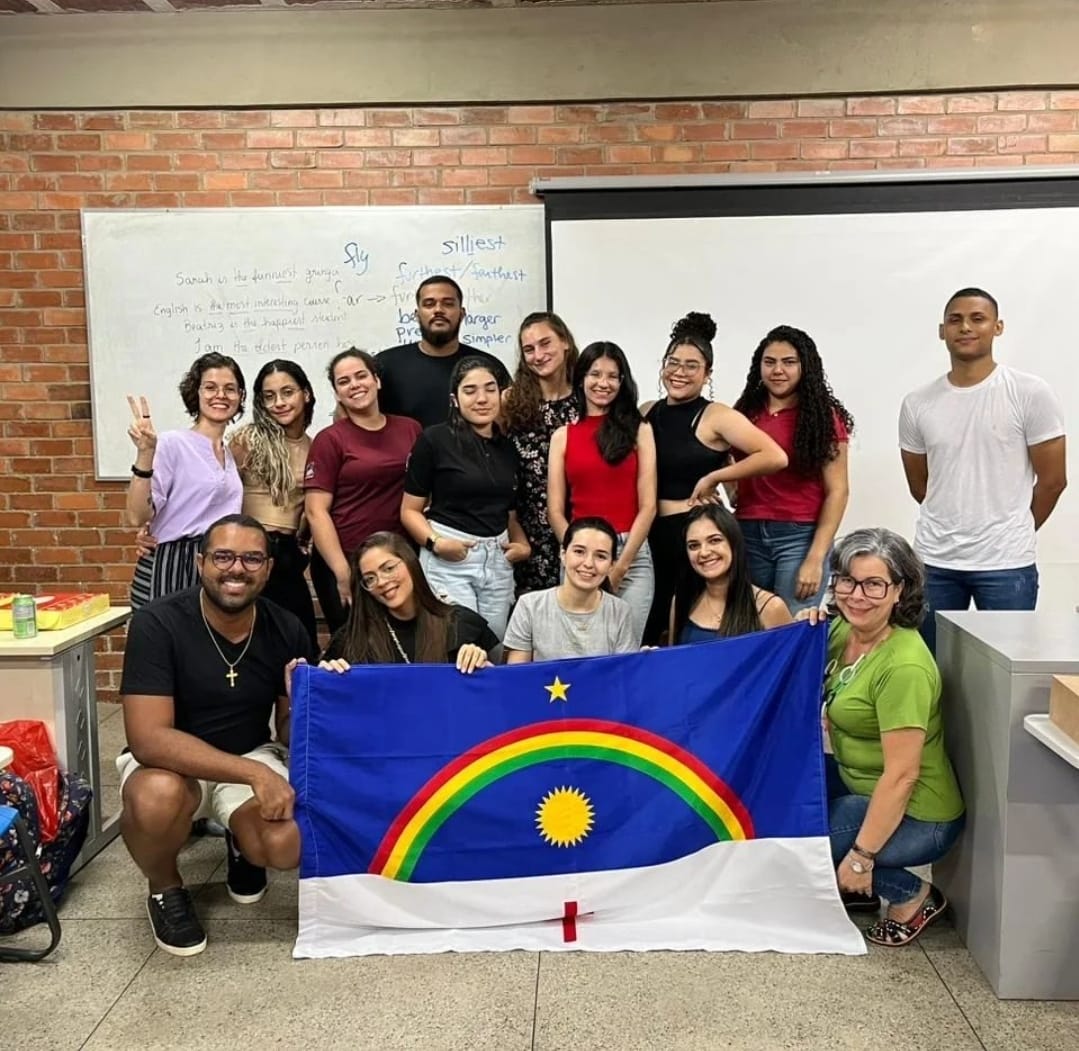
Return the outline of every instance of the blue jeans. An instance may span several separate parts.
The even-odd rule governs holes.
[[[978,610],[1035,610],[1039,584],[1038,569],[1033,564],[1022,568],[1000,570],[964,571],[926,565],[926,594],[929,610],[920,630],[930,650],[935,653],[936,624],[934,614],[936,610],[968,610],[972,599]]]
[[[819,605],[827,586],[830,556],[825,557],[822,572],[821,586],[815,596],[802,600],[795,598],[798,571],[810,549],[816,529],[816,524],[761,520],[740,520],[738,520],[745,538],[751,581],[758,587],[775,593],[785,601],[792,614],[800,609]]]
[[[957,840],[964,826],[965,816],[961,816],[949,822],[928,822],[905,816],[877,856],[872,873],[872,891],[893,905],[911,902],[921,891],[922,879],[908,871],[908,867],[932,864],[944,856]],[[851,793],[842,780],[834,756],[826,755],[825,760],[829,802],[829,826],[833,862],[837,867],[855,843],[870,802],[870,797]]]

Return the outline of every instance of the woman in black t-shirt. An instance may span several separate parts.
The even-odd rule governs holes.
[[[501,410],[502,382],[487,361],[470,356],[455,366],[451,379],[449,421],[427,428],[416,442],[408,462],[401,508],[401,522],[421,550],[420,566],[435,593],[479,613],[499,638],[504,634],[514,593],[513,564],[527,559],[532,551],[516,513],[517,455],[514,446],[500,431],[496,422]]]
[[[465,674],[489,665],[489,655],[500,643],[481,616],[469,609],[441,601],[434,595],[409,544],[396,533],[378,532],[368,539],[352,557],[352,600],[347,623],[333,635],[322,661],[368,664],[454,663]]]

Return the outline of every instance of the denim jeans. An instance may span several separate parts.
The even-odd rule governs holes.
[[[961,816],[949,822],[926,822],[905,815],[895,831],[877,855],[872,872],[872,891],[891,904],[902,904],[912,901],[920,892],[923,883],[919,877],[908,871],[909,867],[934,863],[946,854],[956,841],[964,826],[965,817]],[[870,797],[850,793],[839,774],[838,765],[832,755],[825,755],[825,761],[829,801],[829,826],[833,862],[837,867],[855,843],[869,805]]]
[[[655,585],[652,556],[649,544],[646,539],[642,544],[628,570],[622,580],[616,596],[629,604],[631,622],[638,646],[642,641],[653,600]],[[619,534],[620,547],[625,543],[628,534]]]
[[[514,593],[513,565],[507,560],[501,545],[509,538],[505,532],[495,537],[478,537],[432,521],[431,526],[438,535],[450,538],[477,541],[462,562],[452,562],[441,559],[426,549],[420,550],[420,563],[429,584],[436,595],[477,612],[486,620],[493,633],[501,640],[505,633]]]
[[[935,653],[936,628],[934,615],[936,610],[967,610],[972,600],[978,610],[1035,610],[1039,585],[1038,568],[1033,564],[1025,567],[1001,570],[967,571],[926,566],[926,594],[929,610],[920,630],[930,650]]]
[[[761,520],[740,520],[738,520],[745,538],[751,581],[758,587],[775,593],[785,601],[792,614],[803,608],[819,605],[827,586],[830,555],[826,555],[822,569],[821,585],[816,595],[800,601],[795,597],[798,571],[810,549],[816,529],[816,524]]]

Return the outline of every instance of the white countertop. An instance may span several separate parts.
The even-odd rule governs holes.
[[[1012,672],[1043,674],[1079,674],[1079,613],[1069,610],[1051,611],[941,611],[938,615],[938,657],[941,637],[950,632],[959,632],[994,661]]]
[[[1079,743],[1071,738],[1052,722],[1048,714],[1030,714],[1024,717],[1024,729],[1069,764],[1079,770]]]
[[[51,631],[39,631],[36,637],[28,639],[14,639],[12,631],[0,631],[0,658],[43,658],[52,657],[101,634],[123,623],[131,614],[130,606],[112,606],[106,611],[85,620],[69,628]]]

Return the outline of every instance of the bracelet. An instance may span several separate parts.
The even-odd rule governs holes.
[[[131,471],[134,477],[145,479],[151,479],[153,476],[153,469],[145,470],[141,469],[133,464],[131,467]]]
[[[851,849],[852,852],[870,861],[875,860],[877,853],[868,851],[860,847],[855,843]]]

